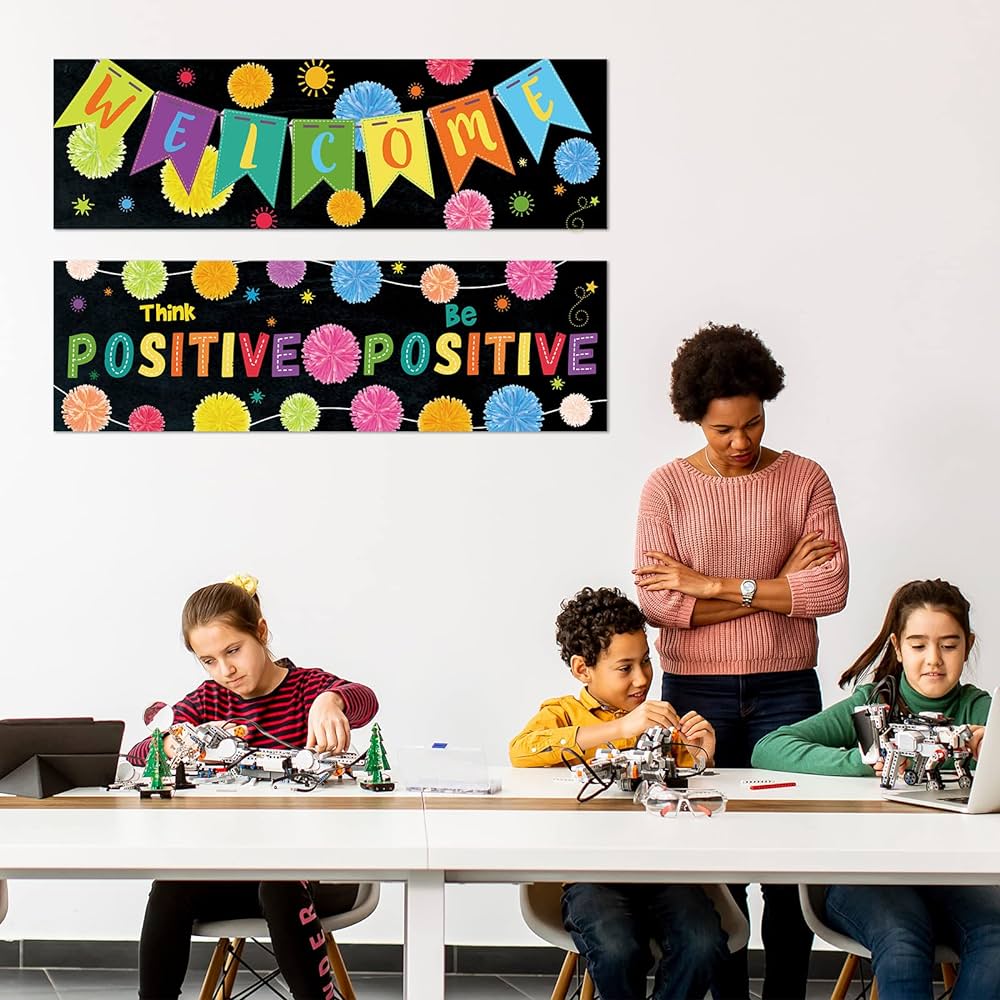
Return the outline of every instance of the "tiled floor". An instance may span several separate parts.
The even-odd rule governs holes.
[[[0,969],[0,1000],[133,1000],[136,996],[136,973],[130,970]],[[549,1000],[553,983],[553,977],[449,975],[447,979],[447,1000]],[[359,1000],[400,1000],[402,993],[401,976],[394,974],[359,974],[352,977]],[[811,985],[808,1000],[828,1000],[833,983],[816,982]],[[185,984],[184,998],[197,998],[201,984],[200,977],[190,976]],[[264,990],[255,996],[261,998],[274,996]]]

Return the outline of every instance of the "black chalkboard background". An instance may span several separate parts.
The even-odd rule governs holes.
[[[494,100],[497,117],[516,171],[514,175],[477,159],[461,186],[483,192],[493,205],[495,229],[605,228],[607,224],[607,61],[557,59],[552,62],[591,131],[584,133],[553,125],[546,138],[540,162],[536,162],[507,112]],[[297,78],[305,60],[188,60],[184,59],[132,60],[103,53],[156,92],[161,90],[220,111],[235,107],[225,88],[230,72],[244,61],[266,64],[274,79],[274,96],[256,112],[294,119],[332,117],[335,100],[351,83],[372,79],[389,87],[399,99],[402,111],[420,110],[492,87],[531,65],[533,59],[475,60],[471,75],[460,84],[444,86],[430,78],[424,60],[328,60],[336,80],[326,97],[309,97],[300,91]],[[54,128],[54,227],[85,229],[98,228],[246,228],[267,200],[247,176],[237,181],[228,202],[212,214],[194,218],[174,211],[160,190],[160,165],[128,175],[150,114],[151,99],[125,135],[126,162],[107,179],[90,180],[77,173],[68,162],[66,146],[72,127]],[[373,208],[363,153],[356,153],[355,186],[365,199],[366,211],[356,228],[444,228],[443,207],[454,191],[430,122],[426,126],[435,195],[433,199],[400,176]],[[326,203],[332,190],[322,183],[291,209],[291,144],[286,138],[275,209],[278,228],[337,228],[326,215]],[[602,160],[595,178],[583,184],[563,184],[563,194],[554,193],[560,179],[552,163],[556,146],[573,135],[593,142]],[[53,123],[89,76],[96,60],[55,60]],[[509,209],[512,196],[521,193],[529,195],[534,206],[529,215],[517,216]],[[196,81],[189,87],[178,87],[177,73],[186,67],[194,70]],[[85,196],[94,207],[85,215],[75,214],[74,203]],[[425,91],[419,99],[408,98],[408,87],[417,82]],[[131,198],[134,208],[127,213],[118,208],[121,197]],[[216,121],[209,144],[218,147],[219,125]]]
[[[558,267],[555,288],[541,300],[523,301],[506,289],[504,261],[447,261],[457,274],[462,287],[452,303],[460,309],[473,306],[478,316],[474,326],[446,325],[445,306],[428,302],[419,287],[403,287],[388,282],[417,286],[425,269],[435,261],[402,261],[402,274],[393,273],[394,260],[381,260],[382,285],[370,302],[349,305],[332,291],[330,265],[309,262],[304,280],[293,289],[278,288],[268,278],[265,261],[238,262],[239,286],[222,302],[202,299],[192,287],[192,261],[165,261],[169,277],[165,290],[154,300],[162,304],[192,303],[195,322],[148,322],[121,282],[122,261],[103,261],[98,272],[82,282],[70,276],[64,262],[55,262],[53,428],[67,430],[60,408],[65,393],[84,382],[107,393],[112,409],[108,430],[126,430],[129,415],[136,406],[149,403],[164,413],[167,430],[193,430],[192,415],[199,401],[212,392],[231,392],[248,404],[253,422],[278,413],[281,401],[294,392],[308,393],[321,406],[348,406],[357,392],[368,384],[384,384],[401,396],[405,418],[416,418],[425,403],[441,394],[459,398],[471,409],[473,426],[481,428],[486,398],[503,385],[518,384],[536,393],[544,411],[558,410],[561,400],[572,392],[603,402],[607,397],[606,261],[563,261]],[[120,331],[131,335],[137,355],[141,338],[150,331],[163,332],[169,344],[173,331],[247,331],[255,344],[260,333],[300,332],[303,340],[315,326],[337,322],[354,333],[363,346],[365,334],[386,333],[395,341],[395,354],[366,378],[361,369],[343,384],[323,385],[303,370],[298,377],[271,378],[271,344],[260,376],[246,377],[237,346],[234,378],[221,377],[217,344],[212,347],[209,377],[199,378],[195,372],[195,347],[185,347],[185,373],[180,379],[166,373],[153,379],[136,374],[143,358],[137,357],[130,373],[117,379],[107,373],[103,360],[107,338]],[[479,376],[445,375],[433,373],[437,337],[445,331],[542,331],[550,345],[556,333],[597,332],[592,348],[596,374],[568,376],[569,343],[563,351],[556,374],[565,384],[559,389],[543,373],[533,344],[530,376],[517,376],[517,344],[508,348],[506,375],[493,375],[493,348],[483,348]],[[399,365],[400,343],[412,330],[426,333],[432,348],[431,362],[423,376],[407,376]],[[97,341],[97,353],[72,382],[67,375],[68,337],[89,332]],[[546,413],[541,431],[606,431],[607,402],[594,403],[592,418],[581,428],[568,427],[558,412]],[[324,410],[317,430],[353,430],[348,412]],[[255,425],[251,430],[283,430],[279,419]],[[247,302],[249,289],[257,289],[259,302]],[[255,388],[265,395],[260,403],[250,401]],[[310,305],[300,301],[307,290],[315,297]],[[498,297],[510,304],[506,311],[497,310]],[[416,430],[415,423],[403,422],[401,430]],[[471,289],[478,284],[498,287]],[[596,289],[587,295],[588,282]]]

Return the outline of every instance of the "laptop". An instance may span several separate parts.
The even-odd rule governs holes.
[[[971,814],[1000,813],[1000,686],[992,691],[992,699],[971,789],[961,789],[954,783],[947,783],[945,789],[937,790],[904,786],[904,790],[899,790],[899,784],[893,790],[883,790],[883,795],[888,800]]]

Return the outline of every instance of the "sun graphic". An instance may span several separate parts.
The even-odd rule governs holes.
[[[271,208],[261,207],[254,211],[251,217],[250,226],[257,229],[270,229],[277,228],[277,219],[276,214]]]
[[[297,79],[301,91],[311,97],[325,96],[332,88],[334,81],[334,75],[329,64],[322,59],[307,60],[299,69]]]
[[[494,305],[497,311],[504,312],[508,311],[511,306],[511,301],[508,295],[498,295],[494,301]]]
[[[553,190],[555,195],[562,196],[566,191],[566,187],[561,183],[555,185]]]
[[[83,196],[76,199],[73,204],[75,214],[79,216],[84,216],[88,215],[94,206],[88,197]]]
[[[509,202],[510,211],[517,217],[523,217],[531,214],[534,209],[534,201],[531,195],[527,192],[521,191],[511,195]]]
[[[306,290],[302,292],[300,297],[303,304],[311,304],[314,300],[315,297],[313,292],[310,290]]]
[[[401,261],[397,261],[392,264],[392,270],[394,274],[399,275],[403,273],[405,269],[405,264]]]
[[[183,67],[177,71],[176,77],[177,84],[182,87],[189,87],[193,85],[197,79],[195,71],[189,67]]]
[[[127,213],[132,212],[135,207],[135,201],[133,197],[129,195],[122,195],[118,201],[118,206],[121,211]]]
[[[409,85],[407,89],[407,94],[410,99],[417,100],[423,97],[425,93],[424,87],[421,83],[415,82]]]

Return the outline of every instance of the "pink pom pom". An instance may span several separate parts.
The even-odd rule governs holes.
[[[266,269],[269,278],[274,285],[281,288],[295,288],[303,279],[306,272],[306,263],[302,261],[291,261],[275,260],[267,262]]]
[[[165,419],[160,410],[150,405],[140,405],[133,410],[128,419],[129,430],[135,432],[162,432],[165,428]]]
[[[556,281],[556,268],[551,261],[509,261],[506,266],[505,279],[508,287],[513,294],[524,300],[537,300],[543,298],[554,289]]]
[[[461,190],[452,195],[448,200],[444,209],[444,221],[447,229],[485,230],[492,228],[493,216],[492,205],[487,197],[475,190]]]
[[[403,408],[398,395],[389,388],[379,385],[371,385],[357,393],[351,403],[350,411],[352,423],[356,431],[369,432],[380,432],[397,431],[402,423]]]
[[[426,63],[428,74],[437,82],[444,85],[452,85],[460,83],[468,78],[472,71],[473,65],[473,60],[465,59],[428,59]]]
[[[360,347],[354,334],[339,324],[324,324],[311,331],[304,342],[302,350],[303,364],[310,375],[323,384],[342,383],[352,376],[358,370],[361,353]]]
[[[447,265],[438,263],[430,266],[423,272],[420,281],[421,291],[427,300],[436,304],[443,304],[451,301],[457,294],[459,290],[459,282],[458,277],[454,269]]]

